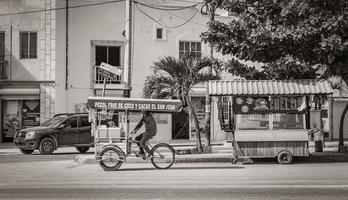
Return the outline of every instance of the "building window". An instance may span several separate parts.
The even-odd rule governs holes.
[[[201,58],[202,53],[201,52],[201,42],[184,41],[180,41],[179,44],[179,58],[180,58],[184,55],[189,53],[190,54],[194,55],[197,58]]]
[[[156,31],[156,38],[159,39],[163,39],[163,28],[157,28]]]
[[[20,58],[23,59],[28,59],[37,58],[37,32],[20,32]]]
[[[96,66],[98,66],[102,63],[101,62],[107,63],[114,66],[119,66],[121,65],[120,60],[120,51],[121,47],[119,46],[96,46]]]
[[[156,40],[166,40],[166,29],[163,27],[158,27],[156,24],[153,29],[153,39]]]
[[[96,66],[101,66],[99,65],[103,62],[116,67],[121,68],[121,46],[96,46],[95,49],[95,56]],[[101,74],[97,73],[96,74],[96,83],[98,84],[102,84],[104,80],[104,78]],[[120,83],[120,79],[121,80],[120,76],[116,76],[119,77],[115,80],[111,80],[107,79],[107,83]]]
[[[0,32],[0,61],[4,61],[5,59],[5,34],[4,32]]]

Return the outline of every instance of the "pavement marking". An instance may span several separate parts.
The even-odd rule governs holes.
[[[247,185],[229,185],[228,187],[220,185],[190,185],[189,188],[192,189],[224,189],[222,188],[231,189],[270,189],[274,188],[279,189],[348,189],[348,185],[342,184],[344,185],[326,185],[328,184],[322,185],[291,185],[293,184],[285,185],[251,185],[245,184]],[[24,188],[29,189],[58,188],[115,188],[114,184],[105,185],[85,184],[80,186],[75,184],[70,185],[65,183],[66,184],[58,185],[37,184],[35,185],[22,185],[18,184],[12,185],[1,184],[1,189]],[[120,189],[125,188],[123,189],[136,188],[148,189],[175,188],[179,189],[182,188],[187,188],[187,185],[165,185],[161,184],[157,185],[153,184],[148,186],[146,185],[123,185],[117,184],[117,188]]]

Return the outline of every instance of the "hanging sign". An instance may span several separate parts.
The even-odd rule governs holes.
[[[103,62],[97,67],[98,73],[102,74],[105,78],[106,78],[114,80],[118,80],[118,76],[121,76],[123,70],[115,66],[113,66],[109,64]]]
[[[108,97],[89,97],[87,103],[89,108],[113,110],[126,111],[140,111],[159,112],[163,113],[170,112],[178,112],[182,109],[182,104],[180,100],[173,100],[151,99],[144,99],[126,98],[122,98],[114,97],[116,98]]]

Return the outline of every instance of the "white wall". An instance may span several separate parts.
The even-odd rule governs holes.
[[[65,87],[66,81],[65,40],[66,30],[65,9],[58,11],[57,16],[57,68],[60,71],[56,73],[57,89],[57,97],[58,103],[56,107],[58,112],[74,112],[74,105],[80,103],[86,103],[87,97],[94,95],[92,82],[93,80],[93,71],[91,59],[94,59],[92,55],[92,40],[125,41],[122,32],[124,29],[124,2],[75,8],[69,9],[68,46],[68,87],[66,91]],[[107,1],[103,0],[97,0],[92,2],[88,1],[73,1],[69,0],[69,6],[71,7]],[[64,0],[59,0],[56,7],[65,7],[66,3]]]
[[[57,112],[73,112],[75,103],[85,103],[88,96],[94,95],[93,90],[92,78],[93,70],[92,66],[93,56],[91,45],[91,40],[126,41],[122,33],[125,29],[125,1],[116,3],[80,8],[71,8],[69,15],[69,54],[68,89],[65,91],[65,11],[61,10],[57,11],[57,29],[56,33],[57,41],[57,49],[56,98],[57,104],[56,108]],[[134,4],[133,32],[134,36],[133,41],[131,79],[131,87],[132,85],[131,97],[142,97],[142,91],[146,77],[151,74],[151,66],[162,57],[167,56],[174,56],[178,57],[178,45],[180,40],[193,41],[200,41],[200,34],[207,29],[206,24],[210,17],[201,15],[199,11],[191,20],[189,23],[177,28],[169,28],[185,23],[197,11],[196,7],[177,11],[165,11],[147,8],[143,6],[139,5],[140,9],[147,13],[163,26],[160,25],[141,13]],[[171,116],[168,115],[167,124],[160,124],[158,128],[159,133],[154,140],[166,140],[171,139]],[[171,5],[191,5],[194,3],[190,2],[167,0],[141,0],[140,2],[166,6]],[[166,40],[154,40],[154,33],[155,27],[162,27],[166,29]],[[210,47],[202,43],[202,53],[208,57],[210,53]],[[70,0],[70,6],[89,4],[89,1],[74,1]],[[59,0],[56,7],[65,7],[65,0]],[[105,2],[107,0],[96,0],[92,3]]]
[[[40,31],[40,13],[30,13],[32,14],[14,15],[8,15],[0,17],[0,31],[5,31],[5,51],[6,53],[5,58],[9,63],[11,54],[11,25],[12,27],[12,63],[11,70],[10,79],[16,81],[33,81],[41,79],[40,74],[40,66],[44,64],[40,60],[44,59],[43,55],[39,54],[39,41],[42,36],[39,31]],[[38,41],[37,45],[38,49],[38,59],[20,59],[19,54],[20,54],[19,49],[20,45],[19,36],[20,31],[33,31],[38,33]],[[0,13],[10,13],[22,11],[26,11],[42,9],[41,2],[39,1],[26,1],[24,0],[10,1],[0,1]]]

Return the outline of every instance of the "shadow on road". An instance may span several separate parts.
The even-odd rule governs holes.
[[[197,166],[193,166],[189,167],[172,167],[168,169],[164,169],[167,171],[168,170],[191,170],[208,169],[243,169],[246,167],[238,166],[204,166],[201,167]],[[118,171],[142,171],[159,170],[161,169],[151,168],[122,168],[117,170]]]

